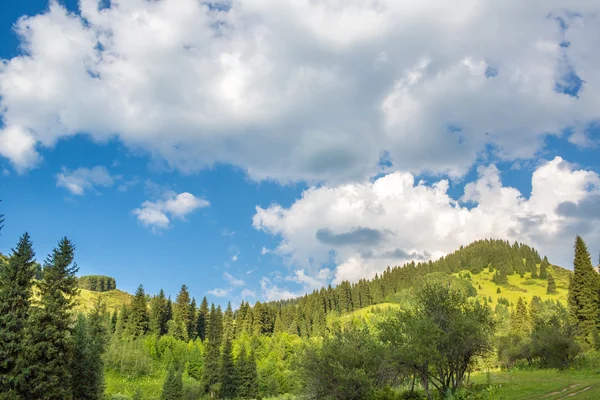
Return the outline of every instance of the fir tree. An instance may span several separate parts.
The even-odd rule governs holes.
[[[233,319],[234,317],[232,307],[229,301],[223,318],[223,333],[224,331],[223,340],[226,341],[228,340],[231,341],[234,339],[234,323]]]
[[[134,338],[144,335],[148,330],[148,315],[146,297],[145,292],[142,285],[139,285],[131,304],[131,311],[127,322],[125,331],[127,336]]]
[[[173,363],[171,363],[168,368],[166,378],[164,382],[161,395],[159,400],[183,400],[183,389],[182,372],[176,369]]]
[[[236,395],[236,372],[232,354],[232,346],[231,342],[227,337],[225,339],[221,356],[220,373],[219,379],[221,384],[221,396],[226,399],[233,399]]]
[[[517,302],[516,308],[511,317],[511,331],[520,335],[525,336],[528,332],[529,328],[527,308],[525,303],[520,296]]]
[[[189,306],[189,322],[187,327],[188,333],[188,338],[191,339],[195,339],[197,336],[197,307],[196,303],[195,298],[192,298],[192,300]]]
[[[208,302],[205,296],[202,301],[198,312],[197,325],[197,335],[201,341],[204,341],[206,337],[208,314],[209,316]]]
[[[161,336],[167,333],[168,312],[167,308],[168,306],[166,297],[162,288],[157,296],[153,296],[150,302],[149,327],[150,332],[158,336]]]
[[[547,270],[550,264],[546,256],[545,256],[540,265],[540,269],[539,278],[542,279],[547,279],[548,274]]]
[[[549,272],[547,275],[547,294],[553,294],[557,293],[557,290],[555,282],[551,274]]]
[[[596,333],[596,323],[599,315],[598,310],[598,277],[593,269],[590,256],[585,243],[581,237],[577,236],[575,241],[574,270],[569,287],[568,300],[570,312],[576,321],[584,338],[591,342],[592,338]]]
[[[72,337],[71,312],[75,304],[74,299],[78,292],[75,274],[79,268],[73,263],[75,247],[67,238],[63,238],[45,261],[43,279],[39,284],[41,308],[35,308],[31,315],[25,337],[27,351],[19,370],[23,373],[19,378],[19,388],[24,398],[44,400],[59,399],[68,400],[72,398],[70,363],[69,357],[73,346]]]
[[[75,343],[71,369],[72,373],[72,382],[73,398],[79,400],[99,400],[103,398],[104,390],[104,372],[103,355],[107,339],[107,334],[104,322],[104,317],[106,308],[99,297],[94,306],[92,313],[86,319],[82,314],[78,317],[74,332],[74,339]]]
[[[184,284],[181,289],[176,298],[176,301],[173,306],[173,318],[175,329],[174,336],[180,340],[187,341],[189,337],[188,332],[188,328],[191,322],[190,307],[190,296],[186,285]]]
[[[244,345],[240,351],[236,366],[236,373],[238,381],[237,390],[238,388],[237,396],[243,399],[252,399],[256,398],[258,394],[257,373],[256,363],[255,359],[254,352],[250,352],[248,357],[246,347]]]
[[[35,275],[34,260],[35,255],[29,235],[25,233],[19,240],[16,249],[13,249],[9,261],[4,266],[0,261],[0,393],[8,393],[15,390],[16,378],[18,374],[16,367],[17,361],[23,357],[25,349],[23,339],[23,335],[30,313],[30,300],[32,296],[33,280]]]
[[[219,333],[219,321],[218,312],[213,303],[210,310],[207,337],[206,351],[205,355],[204,368],[202,378],[202,385],[206,393],[213,393],[214,386],[219,382],[221,337]]]

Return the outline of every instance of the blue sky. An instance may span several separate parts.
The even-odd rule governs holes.
[[[407,7],[387,0],[380,10],[366,4],[341,12],[324,0],[322,10],[313,3],[280,1],[278,10],[267,0],[252,3],[224,1],[209,7],[193,0],[150,2],[134,0],[53,2],[26,0],[0,4],[0,178],[0,211],[6,215],[0,248],[6,254],[25,230],[31,234],[40,261],[65,234],[76,243],[80,274],[105,274],[115,277],[120,288],[132,293],[140,282],[150,294],[162,289],[174,296],[184,282],[196,298],[206,295],[213,301],[270,300],[291,297],[330,283],[369,277],[389,265],[440,256],[483,236],[530,242],[556,263],[570,268],[572,240],[577,233],[585,237],[596,260],[600,244],[600,162],[599,63],[595,3],[582,0],[568,12],[554,5],[508,6],[502,15],[506,26],[500,33],[480,21],[497,21],[497,9],[483,1],[476,18],[460,9],[439,10],[428,2]],[[464,36],[448,25],[432,31],[450,13],[463,22]]]

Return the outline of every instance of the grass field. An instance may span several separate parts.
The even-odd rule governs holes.
[[[487,268],[481,273],[476,275],[472,275],[470,282],[477,290],[479,298],[493,298],[493,304],[497,303],[499,297],[505,298],[515,305],[519,297],[521,297],[528,302],[534,296],[539,296],[543,299],[549,298],[566,303],[568,290],[569,276],[570,272],[562,268],[551,266],[548,270],[552,275],[555,281],[558,293],[551,295],[546,294],[547,282],[545,279],[531,279],[528,272],[523,279],[517,274],[508,276],[508,284],[502,285],[497,285],[491,280],[495,272],[489,272]],[[502,293],[496,293],[499,286]]]
[[[600,371],[568,371],[546,370],[536,370],[526,371],[520,370],[505,372],[495,372],[491,374],[490,384],[497,386],[494,394],[489,398],[496,400],[511,400],[540,399],[555,400],[562,399],[585,400],[600,400]],[[484,373],[471,378],[474,383],[487,383],[487,378]]]
[[[86,313],[92,310],[97,300],[100,296],[108,308],[106,309],[112,313],[115,309],[119,309],[124,304],[129,304],[132,298],[132,295],[118,289],[104,292],[97,292],[84,289],[80,289],[80,294],[76,308],[76,310]]]

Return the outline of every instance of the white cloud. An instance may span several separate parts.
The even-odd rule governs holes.
[[[273,284],[269,278],[263,277],[260,282],[261,286],[261,294],[265,301],[271,301],[284,300],[293,298],[298,297],[298,294],[291,292],[286,289],[278,287],[277,285]]]
[[[572,257],[572,245],[575,235],[580,234],[591,244],[600,242],[600,217],[591,205],[600,193],[600,178],[597,173],[580,169],[556,156],[554,160],[540,164],[531,175],[532,191],[528,199],[516,189],[502,185],[499,171],[493,166],[478,168],[478,180],[466,184],[462,198],[458,201],[448,196],[449,181],[441,180],[430,185],[415,181],[410,173],[396,172],[380,178],[373,182],[309,188],[289,209],[275,204],[266,209],[258,208],[253,220],[254,227],[282,238],[275,252],[286,258],[288,262],[301,267],[289,280],[315,287],[328,278],[320,267],[332,261],[336,266],[334,283],[347,279],[352,281],[371,276],[389,265],[400,264],[408,260],[422,260],[439,257],[475,240],[488,237],[521,241],[535,246],[553,262],[570,268]]]
[[[264,255],[265,255],[271,252],[270,250],[263,246],[261,249],[261,253],[259,254]]]
[[[242,298],[244,299],[251,298],[251,297],[254,298],[256,297],[256,292],[252,290],[248,289],[243,289],[241,293]]]
[[[172,218],[183,220],[188,215],[198,208],[208,207],[210,203],[187,192],[178,194],[168,191],[163,194],[163,199],[155,201],[147,201],[143,202],[140,208],[133,210],[133,214],[137,216],[138,221],[143,225],[155,229],[169,228]]]
[[[57,187],[65,187],[71,194],[81,196],[87,191],[93,190],[97,187],[108,187],[112,186],[118,177],[111,176],[107,169],[103,166],[96,166],[90,169],[84,167],[71,171],[63,167],[61,173],[56,174],[56,183]]]
[[[230,274],[226,272],[223,275],[226,280],[233,286],[241,286],[245,285],[245,282],[243,280],[239,279],[237,279]]]
[[[236,262],[238,259],[239,253],[237,253],[233,255],[231,259],[232,259],[233,262]]]
[[[231,230],[227,228],[223,228],[221,231],[221,235],[225,237],[232,237],[234,236],[236,232]]]
[[[208,291],[207,294],[213,295],[217,297],[224,297],[228,295],[230,291],[230,289],[215,288],[215,289]]]
[[[457,2],[380,0],[372,2],[328,0],[234,0],[230,12],[216,12],[197,0],[122,1],[98,11],[98,0],[81,0],[81,18],[69,13],[54,0],[46,12],[19,20],[15,26],[25,53],[0,65],[0,113],[5,127],[0,133],[0,153],[22,171],[39,163],[38,146],[51,147],[59,140],[84,131],[97,142],[116,136],[127,146],[143,149],[181,171],[192,171],[221,162],[245,168],[253,179],[340,181],[359,180],[382,169],[377,164],[384,151],[397,169],[414,172],[427,171],[461,175],[491,143],[497,157],[507,160],[534,156],[548,133],[561,134],[566,127],[582,132],[590,121],[600,118],[598,94],[600,90],[600,4],[594,0],[501,1],[461,0]],[[555,92],[556,83],[567,84],[564,76],[574,70],[584,82],[578,98]],[[562,31],[556,17],[561,17],[569,29]],[[585,143],[579,132],[572,142]],[[461,129],[451,133],[449,126]]]
[[[294,274],[289,276],[284,279],[295,282],[303,286],[305,292],[309,292],[316,289],[319,289],[327,285],[330,281],[332,277],[332,273],[328,268],[323,268],[314,276],[307,275],[304,270],[294,270]]]

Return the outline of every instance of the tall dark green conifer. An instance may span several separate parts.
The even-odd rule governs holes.
[[[146,298],[146,295],[142,285],[139,285],[138,289],[137,289],[131,304],[131,312],[125,327],[126,336],[132,338],[136,338],[145,334],[148,330],[148,319],[149,321]]]
[[[539,278],[542,279],[547,279],[548,272],[547,271],[548,268],[550,264],[546,256],[545,256],[540,265],[540,269]]]
[[[168,312],[167,308],[168,306],[166,297],[162,288],[157,296],[153,296],[150,303],[149,328],[150,332],[158,336],[161,336],[167,333]]]
[[[208,316],[209,316],[208,302],[206,297],[204,297],[201,303],[200,307],[198,311],[197,322],[197,335],[201,341],[204,341],[206,337],[207,327]]]
[[[237,389],[236,372],[232,354],[232,343],[226,336],[225,339],[221,356],[220,371],[219,378],[221,385],[221,397],[225,399],[231,399],[235,397]]]
[[[228,341],[233,341],[234,337],[234,317],[232,307],[229,301],[223,318],[223,340],[225,341],[230,340]]]
[[[547,276],[547,294],[553,294],[557,293],[556,285],[554,280],[551,274],[548,273]]]
[[[589,252],[585,243],[581,237],[577,235],[575,243],[574,269],[571,281],[569,286],[568,301],[571,314],[575,319],[585,340],[591,343],[596,333],[596,326],[599,315],[598,298],[598,275],[593,269]]]
[[[23,336],[30,313],[30,300],[32,296],[33,280],[35,275],[34,260],[35,255],[29,235],[26,233],[20,238],[15,250],[14,248],[7,264],[0,263],[0,393],[7,393],[15,390],[16,378],[19,372],[16,368],[17,360],[24,356],[24,345]]]
[[[74,334],[75,341],[74,354],[71,367],[72,377],[73,398],[77,400],[102,400],[104,392],[104,370],[103,355],[107,341],[107,333],[105,323],[106,308],[99,296],[94,306],[94,308],[87,318],[82,315],[78,316]]]
[[[197,311],[197,306],[195,298],[192,298],[191,302],[189,306],[189,316],[188,331],[188,335],[189,339],[195,339],[197,336],[197,321],[198,323],[197,315],[198,309]]]
[[[220,324],[219,311],[215,308],[214,303],[211,306],[209,317],[208,330],[206,340],[207,341],[206,348],[203,374],[202,377],[202,385],[205,392],[214,394],[215,390],[215,385],[219,383],[220,374],[220,358],[221,336],[219,324]]]
[[[25,335],[26,353],[19,368],[22,374],[19,378],[19,389],[25,399],[53,400],[58,399],[69,400],[73,398],[71,383],[70,356],[73,347],[71,313],[75,303],[75,297],[78,293],[76,275],[78,268],[73,262],[75,247],[67,238],[63,238],[45,261],[43,279],[39,284],[41,307],[35,308],[32,312]]]
[[[188,328],[191,322],[190,307],[190,296],[186,285],[184,284],[179,292],[173,305],[173,319],[175,332],[172,332],[174,336],[181,340],[187,341],[189,337]]]
[[[183,400],[183,390],[182,371],[177,370],[172,362],[168,367],[167,374],[162,390],[160,400]]]

